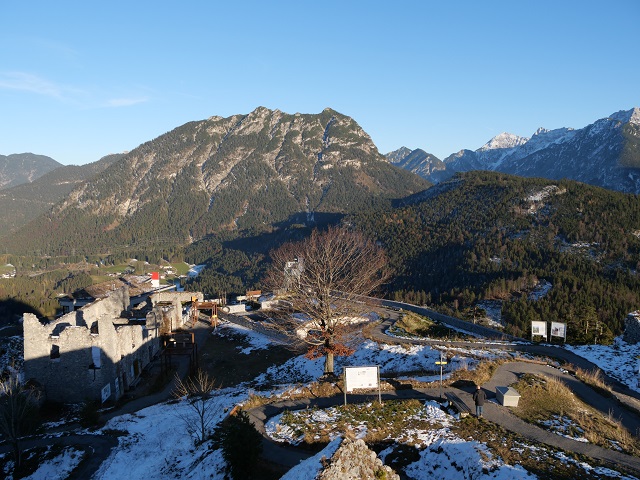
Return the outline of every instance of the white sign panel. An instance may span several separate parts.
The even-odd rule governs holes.
[[[101,393],[102,403],[106,402],[109,398],[111,395],[111,387],[110,383],[108,384],[106,384],[101,391]]]
[[[564,323],[555,322],[551,322],[551,333],[550,331],[551,336],[558,337],[566,338],[566,324]]]
[[[536,336],[537,335],[546,337],[547,336],[546,329],[546,322],[542,321],[532,321],[531,324],[532,324],[531,329],[532,327],[532,336]]]
[[[355,389],[362,389],[379,388],[378,376],[379,366],[375,366],[371,367],[345,367],[345,392],[351,392]]]

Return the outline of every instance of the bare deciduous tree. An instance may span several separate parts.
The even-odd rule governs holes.
[[[378,288],[389,278],[388,259],[383,249],[360,232],[332,226],[326,231],[313,230],[311,236],[299,242],[286,244],[271,252],[272,264],[265,278],[265,286],[275,291],[280,291],[282,300],[274,310],[282,330],[291,336],[297,336],[309,346],[307,355],[311,358],[325,357],[324,374],[334,374],[334,356],[342,356],[354,353],[347,340],[353,331],[351,320],[365,311],[360,297],[369,294]]]
[[[22,451],[20,443],[21,437],[33,433],[37,428],[39,424],[38,412],[39,408],[39,392],[32,388],[26,386],[20,382],[16,376],[11,376],[0,383],[0,432],[12,446],[16,468],[21,467],[21,455]]]
[[[173,392],[174,397],[186,403],[188,407],[185,411],[179,410],[178,415],[185,425],[187,432],[199,443],[204,442],[207,438],[215,421],[220,405],[215,400],[215,393],[219,388],[215,380],[202,370],[198,370],[194,376],[190,377],[183,381],[177,376],[177,382]]]

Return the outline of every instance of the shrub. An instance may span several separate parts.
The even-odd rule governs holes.
[[[101,419],[99,410],[99,406],[98,402],[94,401],[85,401],[82,405],[79,415],[79,421],[81,426],[85,428],[95,427],[99,425]]]
[[[249,479],[253,477],[259,459],[262,452],[262,436],[255,428],[248,415],[245,411],[240,410],[237,415],[231,416],[221,425],[220,434],[222,444],[223,456],[227,464],[232,477],[235,479]]]

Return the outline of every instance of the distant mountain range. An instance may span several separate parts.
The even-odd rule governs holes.
[[[107,251],[139,245],[164,247],[189,244],[210,234],[224,232],[269,231],[279,224],[314,222],[324,215],[342,215],[368,207],[384,199],[401,198],[428,188],[430,183],[418,176],[389,164],[379,152],[369,137],[353,119],[330,109],[317,114],[289,114],[260,107],[249,114],[191,122],[140,146],[74,189],[49,212],[2,240],[10,251],[60,253]]]
[[[0,190],[8,188],[33,181],[45,174],[62,166],[63,165],[49,157],[30,153],[21,153],[23,154],[0,155]]]
[[[553,130],[539,129],[529,138],[503,133],[495,137],[477,151],[463,150],[451,155],[442,161],[420,149],[412,151],[404,147],[386,155],[388,161],[413,172],[432,182],[437,183],[451,177],[457,172],[476,170],[497,171],[522,176],[555,179],[567,178],[598,186],[629,193],[640,193],[640,107],[625,111],[621,111],[599,120],[581,129],[562,128]]]
[[[10,188],[0,189],[0,238],[13,232],[38,216],[50,210],[53,205],[62,200],[75,188],[84,181],[101,172],[113,163],[121,158],[124,154],[114,154],[106,156],[95,162],[80,166],[66,166],[56,163],[58,167],[38,177]],[[36,156],[46,164],[48,157]]]
[[[383,157],[364,130],[351,118],[328,108],[318,114],[289,114],[260,107],[248,114],[189,122],[125,154],[106,157],[91,165],[63,167],[50,158],[27,154],[2,157],[5,172],[13,172],[6,185],[27,180],[32,182],[0,190],[0,237],[6,251],[59,253],[107,251],[154,245],[187,245],[210,234],[271,231],[285,225],[307,224],[363,210],[389,199],[400,199],[422,191],[459,173],[471,170],[492,170],[521,176],[560,179],[565,178],[630,193],[640,193],[640,109],[621,111],[581,129],[538,130],[530,139],[503,132],[476,151],[462,150],[442,161],[423,150],[402,148]]]

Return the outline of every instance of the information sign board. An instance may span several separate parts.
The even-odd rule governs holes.
[[[372,366],[370,367],[345,367],[345,391],[349,393],[356,389],[364,389],[379,388],[379,366]]]

